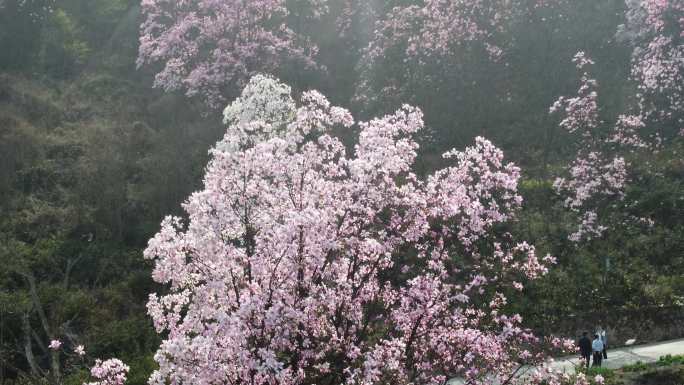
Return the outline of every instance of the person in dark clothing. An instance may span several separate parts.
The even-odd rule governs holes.
[[[586,367],[589,368],[592,352],[592,343],[588,336],[588,332],[584,331],[578,343],[582,359],[586,361]]]

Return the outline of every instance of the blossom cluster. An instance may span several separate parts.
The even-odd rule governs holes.
[[[57,340],[51,340],[51,341],[48,347],[53,350],[59,350],[62,344],[61,341]]]
[[[56,351],[61,349],[63,345],[63,343],[59,340],[51,340],[48,346],[49,349],[54,350]],[[85,349],[83,345],[77,345],[74,349],[74,353],[75,353],[79,356],[83,357],[85,354]]]
[[[99,380],[83,385],[122,385],[125,383],[127,375],[130,369],[129,366],[125,365],[121,360],[114,358],[103,361],[98,359],[95,364],[91,369],[91,376]]]
[[[623,198],[627,179],[627,165],[620,153],[637,149],[658,149],[663,140],[684,132],[684,0],[627,0],[626,24],[619,27],[618,36],[630,42],[634,48],[632,56],[631,76],[636,85],[635,103],[629,107],[628,113],[619,116],[613,127],[606,129],[604,122],[600,120],[596,89],[598,84],[588,73],[587,68],[594,63],[582,51],[575,56],[574,61],[581,72],[581,85],[576,97],[570,98],[561,97],[551,108],[552,113],[561,113],[563,118],[559,125],[569,133],[580,133],[578,156],[568,168],[568,176],[557,179],[555,186],[557,191],[565,197],[564,204],[577,213],[580,220],[577,231],[569,236],[573,241],[600,236],[608,227],[601,223],[600,209],[607,207],[614,197]]]
[[[388,116],[355,123],[348,111],[331,105],[322,94],[311,90],[295,102],[286,86],[265,75],[252,78],[242,95],[225,110],[226,136],[214,147],[202,190],[193,194],[184,205],[188,220],[166,217],[158,234],[150,240],[144,256],[154,261],[153,279],[169,286],[167,294],[152,294],[147,307],[157,330],[166,336],[155,356],[160,368],[151,376],[150,384],[199,383],[305,384],[331,382],[353,384],[398,383],[440,384],[458,376],[475,385],[509,377],[523,364],[535,365],[545,361],[547,348],[569,348],[565,343],[545,343],[523,327],[520,315],[506,313],[506,292],[524,289],[524,282],[544,275],[555,259],[538,257],[534,246],[497,233],[496,226],[511,220],[522,201],[517,191],[520,169],[504,160],[502,152],[483,137],[464,151],[451,150],[444,155],[451,165],[421,179],[411,171],[418,146],[413,137],[423,129],[422,111],[406,105]],[[333,127],[352,127],[356,123],[359,129],[358,142],[350,156],[341,141],[330,134]]]
[[[168,90],[184,90],[190,96],[201,95],[211,107],[219,107],[223,102],[230,87],[243,86],[251,76],[259,72],[276,72],[281,65],[293,61],[304,67],[315,67],[316,47],[304,33],[288,25],[288,20],[297,19],[308,21],[316,19],[327,10],[326,0],[303,0],[296,6],[285,0],[215,1],[191,1],[143,0],[142,12],[145,19],[141,27],[138,66],[150,64],[161,64],[163,68],[156,75],[155,86]]]
[[[493,32],[502,28],[502,24],[506,16],[501,10],[511,11],[511,8],[504,7],[502,2],[469,1],[461,0],[455,1],[434,0],[416,4],[394,7],[389,15],[379,23],[371,51],[371,56],[379,56],[392,47],[398,44],[402,45],[408,57],[422,56],[445,55],[455,46],[471,41],[481,41],[485,43],[492,57],[498,57],[501,52],[499,47],[489,42]]]
[[[372,20],[373,29],[368,32],[368,41],[363,47],[358,67],[361,75],[356,88],[355,101],[364,107],[376,103],[391,103],[395,105],[408,100],[418,103],[424,103],[418,97],[426,86],[430,95],[435,89],[441,89],[445,79],[459,76],[460,68],[466,68],[471,58],[507,67],[508,55],[517,42],[516,32],[520,27],[533,21],[545,24],[565,17],[566,6],[574,2],[566,0],[407,0],[391,0],[382,3],[369,18],[367,8],[362,8],[363,12],[349,13],[356,20]],[[474,84],[472,79],[463,78],[464,84]]]
[[[650,119],[673,122],[679,125],[680,131],[684,126],[684,60],[684,0],[627,0],[627,23],[620,28],[617,35],[632,43],[633,48],[631,76],[637,84],[639,92],[638,97],[640,113],[644,119]]]
[[[637,116],[620,116],[608,139],[604,141],[602,131],[604,123],[600,118],[596,80],[591,77],[587,68],[595,63],[582,52],[578,52],[573,60],[581,74],[580,87],[575,98],[560,97],[550,108],[550,112],[561,114],[562,119],[559,125],[568,132],[578,136],[578,149],[575,160],[567,167],[566,175],[555,180],[554,187],[558,194],[564,197],[563,205],[578,214],[579,222],[577,230],[569,235],[570,240],[576,242],[601,236],[608,227],[601,222],[598,210],[608,202],[624,198],[624,190],[628,180],[626,160],[621,156],[607,152],[607,144],[611,143],[636,147],[646,147],[637,132],[644,124]]]
[[[579,51],[572,60],[578,69],[583,72],[581,76],[581,84],[576,97],[571,98],[561,97],[554,103],[550,109],[551,113],[561,112],[565,118],[560,122],[560,126],[570,133],[578,132],[584,138],[591,138],[601,123],[599,116],[596,87],[597,87],[597,81],[591,77],[587,71],[587,67],[594,64],[593,60],[587,57],[583,51]]]
[[[375,34],[369,52],[372,57],[383,56],[389,50],[398,47],[402,47],[407,57],[427,57],[451,55],[458,47],[471,42],[481,43],[492,59],[497,60],[503,53],[502,48],[496,41],[497,34],[505,33],[513,19],[523,13],[540,8],[549,7],[553,4],[562,3],[564,0],[536,1],[532,2],[503,0],[488,1],[484,0],[430,0],[418,2],[401,2],[390,10],[387,16],[378,21]]]
[[[611,136],[607,140],[608,143],[613,143],[620,146],[630,148],[650,148],[654,146],[650,143],[642,137],[641,132],[646,128],[646,124],[643,119],[643,118],[637,115],[620,115],[618,118]]]

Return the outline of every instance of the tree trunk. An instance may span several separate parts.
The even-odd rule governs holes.
[[[22,317],[22,325],[24,337],[24,353],[32,374],[33,376],[38,377],[40,376],[42,372],[39,367],[36,361],[32,351],[31,334],[31,328],[29,320],[29,315],[27,311]]]
[[[61,385],[61,375],[60,356],[60,352],[57,348],[57,350],[52,350],[50,354],[51,354],[51,374],[50,372],[51,382],[55,385]]]

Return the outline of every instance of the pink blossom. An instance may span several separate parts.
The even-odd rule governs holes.
[[[633,46],[631,75],[638,87],[639,112],[642,117],[659,121],[669,121],[680,125],[684,120],[682,113],[684,109],[684,45],[680,44],[684,31],[684,3],[680,0],[673,1],[663,0],[634,0],[627,2],[626,22],[618,32],[618,36],[630,42]]]
[[[62,345],[61,341],[57,340],[51,340],[51,341],[48,347],[53,350],[57,350],[60,349],[61,345]]]
[[[219,107],[230,94],[229,89],[236,86],[243,87],[249,78],[259,72],[276,72],[282,64],[295,63],[307,68],[315,68],[317,51],[310,38],[295,29],[289,22],[306,23],[319,18],[327,9],[325,0],[306,0],[297,2],[296,6],[285,0],[215,1],[188,1],[144,0],[142,4],[143,21],[141,30],[138,66],[161,64],[162,70],[156,74],[155,86],[167,90],[184,90],[188,96],[199,95],[207,101],[211,107]]]
[[[114,358],[103,361],[96,360],[95,364],[91,369],[91,376],[97,379],[98,381],[88,383],[83,385],[122,385],[125,383],[127,374],[131,368],[118,359]]]
[[[607,139],[602,138],[602,129],[604,122],[599,119],[597,84],[586,68],[594,62],[581,51],[575,55],[573,61],[581,73],[580,86],[576,98],[560,97],[551,108],[551,113],[559,113],[562,119],[559,125],[570,133],[576,135],[578,147],[576,157],[566,169],[564,175],[557,178],[553,185],[556,191],[563,199],[563,205],[576,215],[579,222],[575,231],[569,235],[568,239],[574,242],[600,237],[608,228],[599,214],[599,210],[609,204],[624,199],[628,177],[628,166],[624,158],[618,155],[609,155],[609,143],[634,148],[644,148],[648,147],[641,138],[640,131],[644,125],[640,117],[631,115],[621,115],[614,127],[612,135]]]
[[[404,95],[408,98],[415,94],[416,87],[423,87],[427,84],[437,84],[441,81],[439,73],[450,74],[470,51],[485,53],[492,62],[504,62],[509,51],[513,45],[516,27],[543,11],[568,1],[564,0],[527,1],[523,0],[439,0],[391,2],[377,10],[372,10],[373,1],[346,0],[347,3],[364,4],[358,12],[345,12],[352,18],[340,24],[348,26],[355,20],[357,24],[372,23],[373,29],[369,31],[370,41],[365,47],[360,65],[362,74],[355,99],[365,104],[376,100],[391,99],[398,102],[397,95]],[[382,73],[379,85],[375,72]],[[394,69],[388,71],[387,66],[396,65]]]

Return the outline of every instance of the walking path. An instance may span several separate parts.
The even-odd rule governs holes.
[[[603,360],[602,366],[611,369],[616,369],[640,361],[644,363],[656,362],[662,356],[669,355],[677,355],[684,354],[684,339],[680,339],[662,342],[611,349],[607,351],[608,360]],[[562,372],[575,373],[575,369],[580,363],[579,355],[556,358],[551,367]],[[460,385],[464,383],[462,379],[455,378],[449,381],[449,385]],[[526,370],[522,370],[519,376],[526,376],[529,372]]]
[[[656,343],[613,349],[609,348],[607,353],[608,359],[602,361],[602,366],[607,368],[614,369],[640,361],[644,363],[654,362],[658,360],[660,356],[664,356],[668,354],[675,355],[684,354],[684,339],[679,339]],[[569,372],[574,374],[574,369],[579,363],[579,356],[571,356],[557,359],[553,366],[556,369]]]

